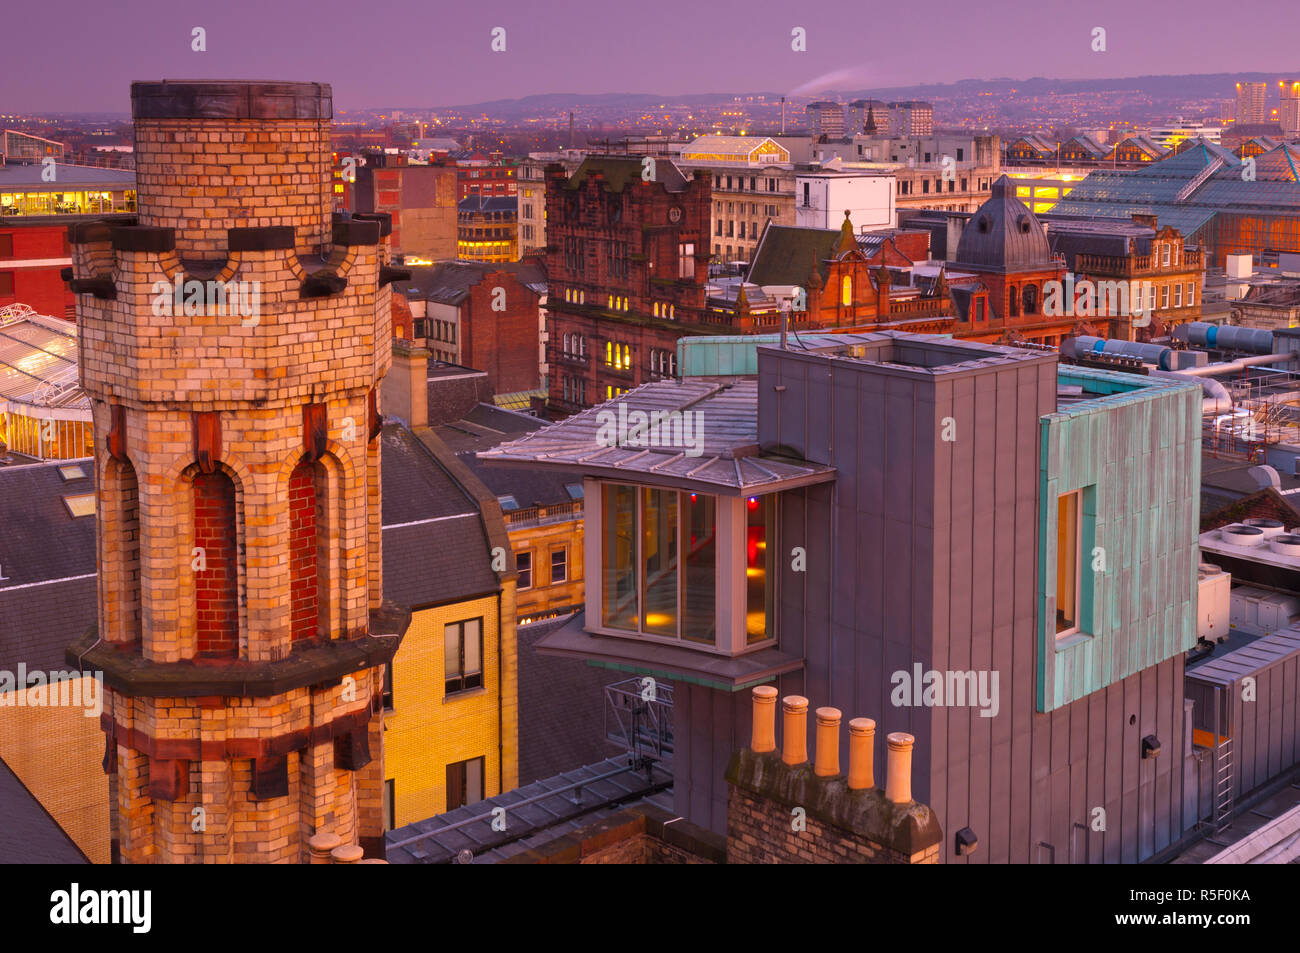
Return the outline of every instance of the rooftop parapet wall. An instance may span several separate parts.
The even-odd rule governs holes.
[[[218,262],[225,259],[225,230],[236,227],[293,226],[299,254],[316,254],[329,239],[332,90],[328,84],[240,82],[242,81],[137,82],[131,85],[139,224],[176,228],[177,250],[182,257]]]
[[[82,341],[82,384],[89,395],[128,404],[183,402],[199,410],[291,404],[369,388],[389,370],[391,325],[387,238],[381,238],[382,222],[336,222],[327,258],[301,258],[294,248],[294,229],[281,227],[231,229],[222,236],[223,258],[207,267],[180,258],[177,235],[172,229],[141,226],[77,226],[70,230]],[[202,304],[186,304],[192,294],[202,295]]]

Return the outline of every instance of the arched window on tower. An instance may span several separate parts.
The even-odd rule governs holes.
[[[1014,285],[1009,285],[1007,291],[1008,313],[1010,317],[1018,317],[1020,313],[1019,304],[1019,289]]]
[[[194,569],[196,600],[196,645],[198,653],[206,655],[237,655],[239,640],[238,583],[238,554],[235,485],[227,473],[217,470],[210,473],[198,472],[193,479],[194,545],[201,552],[194,555],[197,563]]]
[[[852,278],[848,274],[842,277],[841,286],[841,301],[843,306],[847,307],[851,306],[853,301],[852,292]]]

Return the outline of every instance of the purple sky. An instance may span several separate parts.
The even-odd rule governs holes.
[[[163,0],[31,0],[0,11],[0,34],[8,35],[0,77],[0,114],[18,111],[128,111],[130,80],[171,78],[249,78],[332,82],[338,108],[448,105],[553,92],[814,92],[831,75],[837,88],[877,88],[970,78],[1050,76],[1063,78],[1285,70],[1296,63],[1295,32],[1300,13],[1281,0],[1179,0],[1165,4],[1124,0],[983,0],[893,0],[823,0],[795,3],[755,0],[738,5],[711,0],[509,0],[497,3],[435,0],[250,0],[167,2]],[[490,51],[490,31],[498,25],[507,29],[507,52]],[[191,52],[191,30],[198,25],[207,30],[207,53]],[[1098,26],[1107,29],[1108,52],[1091,51],[1091,31]],[[807,29],[808,52],[791,51],[791,28]]]

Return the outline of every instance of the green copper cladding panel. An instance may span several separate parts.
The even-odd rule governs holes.
[[[1037,708],[1050,712],[1194,647],[1196,640],[1196,618],[1202,391],[1198,384],[1078,368],[1061,368],[1060,384],[1083,386],[1085,394],[1097,395],[1040,418],[1041,455],[1039,505]],[[1058,497],[1081,489],[1078,634],[1058,640],[1056,629]]]

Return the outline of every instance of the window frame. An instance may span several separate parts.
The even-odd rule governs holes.
[[[550,583],[554,585],[568,582],[568,545],[551,546],[550,553]],[[561,571],[560,578],[556,578],[556,559],[557,553],[561,558]]]
[[[485,685],[484,626],[485,617],[479,616],[444,624],[444,653],[443,657],[444,673],[444,698],[482,689]],[[478,672],[467,675],[465,671],[465,626],[477,621],[479,647],[478,656],[479,660]],[[445,641],[449,630],[459,628],[459,674],[454,680],[446,669]],[[477,684],[467,684],[474,676],[478,679]],[[460,687],[451,688],[453,681],[461,682]]]
[[[747,498],[701,493],[714,499],[713,642],[685,633],[687,592],[684,569],[689,535],[689,489],[589,478],[584,481],[584,499],[597,501],[585,508],[585,562],[589,572],[585,588],[586,626],[588,632],[639,641],[660,643],[733,658],[775,645],[779,642],[780,562],[775,560],[767,585],[771,587],[766,600],[771,604],[770,631],[751,642],[746,629],[747,573]],[[675,636],[644,632],[644,557],[642,551],[645,489],[677,492],[677,550],[678,596],[676,606],[678,621]],[[635,503],[631,528],[635,629],[615,627],[604,623],[605,576],[608,570],[604,557],[606,491],[620,486],[634,491]],[[779,552],[779,508],[773,493],[757,497],[765,503],[771,499],[765,542],[773,553]],[[590,567],[596,566],[594,583]]]

